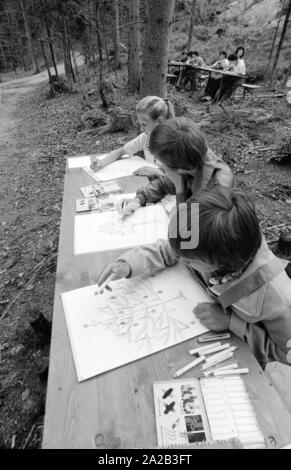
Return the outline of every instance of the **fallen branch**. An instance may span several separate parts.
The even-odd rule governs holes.
[[[37,265],[33,272],[33,274],[20,291],[13,298],[4,310],[0,317],[0,321],[4,319],[7,315],[9,311],[12,306],[21,296],[26,289],[29,284],[34,281],[37,276],[42,270],[45,265],[49,265],[57,256],[57,254],[55,254],[51,256],[50,257],[43,260]]]
[[[22,448],[23,449],[25,449],[29,442],[36,426],[36,424],[33,424],[31,429],[28,435]]]
[[[271,94],[257,95],[257,98],[261,98],[274,97],[283,97],[284,95],[284,93],[280,93],[274,94],[273,93]]]
[[[287,223],[282,223],[280,224],[264,228],[264,231],[268,230],[272,230],[276,228],[282,227],[284,226],[285,228],[286,224]]]

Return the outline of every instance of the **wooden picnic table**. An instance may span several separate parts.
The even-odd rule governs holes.
[[[215,69],[211,67],[207,66],[199,66],[183,63],[185,62],[171,61],[168,63],[168,67],[179,67],[180,73],[179,72],[179,77],[177,82],[177,86],[179,86],[181,82],[183,74],[182,75],[183,68],[187,67],[191,67],[193,70],[193,84],[191,89],[192,95],[196,87],[195,83],[196,83],[197,72],[199,71],[208,73],[208,81],[212,72],[216,74],[220,74],[222,75],[222,79],[220,85],[220,89],[222,88],[223,84],[223,78],[229,76],[227,77],[241,78],[241,79],[245,78],[245,76],[240,74],[233,73],[233,72]],[[207,88],[207,83],[206,86]]]
[[[182,62],[170,61],[167,66],[176,66],[180,68],[183,67],[191,67],[196,70],[200,70],[202,71],[218,73],[227,76],[231,76],[239,78],[245,78],[245,76],[240,74],[233,73],[233,72],[216,69],[213,68],[208,66],[196,66]]]
[[[94,284],[105,264],[114,260],[122,251],[118,251],[78,256],[73,255],[74,233],[75,199],[82,197],[79,187],[95,183],[82,169],[66,169],[56,279],[49,371],[43,440],[43,449],[114,449],[119,448],[132,449],[136,448],[151,449],[157,447],[153,393],[153,382],[163,380],[172,379],[172,372],[189,362],[188,350],[198,345],[197,340],[193,339],[82,382],[78,382],[66,323],[61,301],[60,293]],[[280,447],[291,442],[291,418],[275,390],[260,367],[246,344],[232,335],[231,344],[239,346],[235,353],[235,361],[242,367],[249,367],[250,373],[243,377],[260,425],[269,447]],[[136,177],[119,179],[124,192],[132,192],[145,183],[146,178]],[[198,367],[186,373],[183,377],[202,376]]]

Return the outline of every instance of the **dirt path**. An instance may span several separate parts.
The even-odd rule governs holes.
[[[70,112],[76,110],[68,108],[68,121],[64,116],[64,110],[57,107],[54,100],[46,101],[44,95],[44,85],[48,80],[46,71],[34,76],[0,84],[0,272],[0,448],[39,447],[41,439],[46,379],[46,372],[49,356],[49,331],[45,332],[41,325],[41,331],[36,334],[32,326],[39,317],[50,322],[52,313],[56,263],[65,160],[62,142],[66,141],[63,135],[71,131]],[[57,103],[71,99],[67,97],[58,97]],[[49,329],[49,322],[44,325]]]

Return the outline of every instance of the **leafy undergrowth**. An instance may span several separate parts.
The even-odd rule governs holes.
[[[82,117],[89,111],[98,113],[98,94],[93,81],[85,86],[90,92],[85,101],[81,89],[73,94],[64,94],[48,100],[45,87],[40,87],[35,93],[20,97],[15,115],[18,125],[13,132],[5,163],[0,170],[1,192],[0,254],[1,258],[0,309],[1,324],[0,339],[1,366],[0,373],[0,448],[39,448],[41,444],[46,385],[47,368],[49,360],[49,323],[52,319],[55,277],[65,164],[65,157],[74,154],[104,152],[120,145],[135,135],[135,128],[130,133],[105,134],[99,137],[86,133],[86,122]],[[236,176],[236,184],[248,192],[256,204],[264,233],[275,252],[278,235],[290,225],[290,167],[271,164],[268,160],[270,149],[275,144],[279,146],[282,138],[289,138],[290,120],[290,111],[284,98],[268,98],[247,100],[241,104],[227,104],[228,116],[217,107],[208,114],[204,105],[199,100],[199,92],[192,98],[171,88],[168,94],[184,113],[200,124],[206,135],[209,146],[229,163]],[[114,90],[114,100],[121,109],[132,109],[137,99],[134,95],[128,96],[122,87]],[[45,322],[37,329],[40,317]]]

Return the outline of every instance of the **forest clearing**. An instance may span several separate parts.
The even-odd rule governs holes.
[[[278,63],[265,74],[276,26],[269,29],[252,24],[249,30],[241,28],[241,20],[220,20],[212,10],[203,10],[202,1],[193,2],[193,30],[189,49],[197,49],[210,65],[221,50],[227,47],[230,53],[242,44],[246,51],[245,61],[249,75],[262,88],[242,100],[240,92],[225,103],[226,111],[214,104],[208,113],[207,104],[201,100],[205,90],[202,85],[190,98],[188,90],[181,92],[170,81],[152,79],[152,68],[144,66],[142,77],[142,92],[138,92],[136,83],[140,79],[131,75],[132,82],[128,84],[127,51],[108,40],[114,29],[116,10],[104,0],[100,2],[84,2],[81,18],[89,15],[91,7],[100,4],[101,21],[106,17],[106,41],[110,47],[117,47],[111,61],[104,57],[101,61],[99,36],[89,21],[78,30],[80,18],[74,23],[71,2],[63,0],[64,13],[76,53],[71,73],[71,49],[62,50],[63,42],[59,38],[56,60],[58,80],[48,82],[48,69],[53,76],[56,68],[46,67],[39,42],[37,56],[40,65],[37,73],[32,75],[33,69],[21,70],[18,63],[17,77],[9,63],[5,71],[4,59],[12,64],[12,57],[3,55],[1,60],[0,109],[0,147],[1,153],[0,186],[1,199],[0,248],[1,259],[0,272],[0,449],[40,449],[42,443],[56,274],[66,161],[71,156],[106,153],[124,145],[140,133],[134,108],[142,96],[151,95],[164,96],[174,104],[176,116],[186,116],[202,130],[211,149],[228,164],[234,175],[236,187],[246,192],[255,204],[260,226],[271,250],[278,256],[291,261],[290,239],[291,223],[291,180],[290,176],[291,128],[290,105],[287,100],[287,80],[291,73],[290,41],[291,33],[289,25]],[[176,2],[174,25],[166,40],[170,45],[169,53],[161,67],[168,72],[168,60],[178,60],[187,45],[191,1]],[[120,24],[131,23],[130,1],[116,2],[110,2],[119,5]],[[58,26],[53,27],[54,2],[47,2],[53,5],[47,12],[53,34],[57,35]],[[13,7],[4,0],[0,2],[1,11],[10,11],[10,20],[15,19]],[[38,21],[36,2],[19,2],[34,13]],[[117,42],[122,44],[129,40],[127,27],[119,29],[122,36]],[[152,1],[140,0],[140,9],[144,20],[148,6]],[[126,117],[125,130],[118,130],[119,115]],[[220,29],[222,24],[230,25],[226,31],[214,37],[214,31]],[[136,53],[132,60],[132,67],[139,68],[140,56]],[[229,2],[216,2],[216,10],[223,11]],[[94,42],[88,58],[85,52],[93,36]],[[94,10],[92,17],[100,27],[100,19]],[[168,2],[173,10],[175,2],[162,1],[161,6]],[[107,126],[115,120],[118,124],[116,128]],[[19,32],[24,26],[22,20],[18,27]],[[1,36],[1,45],[7,40]],[[19,0],[14,0],[14,9]]]

